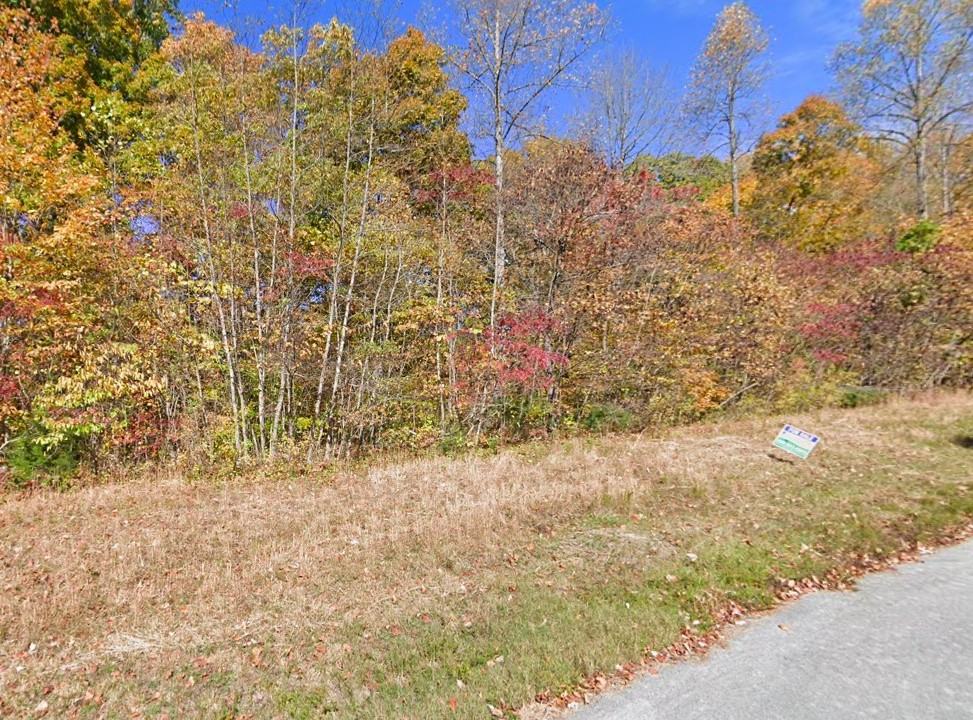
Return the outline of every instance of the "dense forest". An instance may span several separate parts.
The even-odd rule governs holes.
[[[282,458],[307,463],[383,450],[458,450],[570,432],[618,430],[684,422],[727,411],[777,412],[866,400],[880,392],[973,384],[973,3],[969,0],[868,0],[855,40],[839,47],[832,60],[836,92],[813,95],[766,128],[759,121],[760,90],[766,76],[768,39],[759,19],[742,1],[727,6],[717,19],[682,94],[632,55],[596,63],[611,24],[605,10],[581,0],[455,0],[452,27],[441,37],[415,29],[370,39],[346,24],[276,26],[248,41],[201,16],[182,16],[174,0],[0,1],[0,464],[6,485],[60,484],[76,473],[160,459],[191,472]],[[543,99],[584,77],[590,89],[577,95],[577,127],[556,133],[544,125]],[[691,136],[695,145],[676,148],[662,139]]]

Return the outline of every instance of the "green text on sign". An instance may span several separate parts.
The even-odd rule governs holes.
[[[801,430],[790,425],[785,426],[774,441],[773,445],[778,448],[804,459],[808,457],[820,441],[820,438],[810,433]]]

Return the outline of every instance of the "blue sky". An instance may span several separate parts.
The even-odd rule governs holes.
[[[826,67],[834,48],[841,42],[853,38],[858,25],[860,0],[751,0],[750,6],[761,19],[771,38],[769,53],[770,73],[767,92],[777,114],[794,109],[809,93],[828,91],[833,83]],[[725,4],[724,0],[620,0],[611,7],[620,24],[618,38],[622,42],[631,44],[656,63],[668,63],[680,83],[684,83],[694,59],[711,29],[716,16]]]
[[[797,106],[809,93],[831,91],[833,83],[827,68],[829,57],[840,42],[854,37],[859,18],[860,0],[751,0],[750,6],[761,19],[771,38],[769,54],[770,75],[766,89],[768,104],[768,122]],[[634,48],[655,66],[668,65],[675,84],[681,88],[687,82],[689,70],[720,10],[730,0],[617,0],[609,5],[616,24],[610,44]],[[211,0],[183,0],[180,7],[187,12],[201,10],[214,19],[226,21],[234,15],[258,18],[261,23],[279,22],[291,15],[291,0],[272,0],[266,3],[253,0],[238,0],[235,11],[228,10],[228,3]],[[397,7],[401,24],[422,24],[420,18],[429,16],[430,9],[437,11],[441,23],[444,4],[417,0],[385,0],[393,7]],[[343,9],[358,5],[357,0],[323,0],[308,3],[310,21],[325,21]]]

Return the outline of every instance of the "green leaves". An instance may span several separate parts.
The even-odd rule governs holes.
[[[896,249],[903,252],[914,253],[922,253],[931,250],[935,245],[942,231],[941,226],[929,220],[922,220],[907,230],[899,239],[896,244]]]

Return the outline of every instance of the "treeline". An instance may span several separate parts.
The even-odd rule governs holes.
[[[600,41],[606,19],[596,7],[562,0],[554,12],[532,2],[460,2],[456,16],[467,45],[447,50],[413,28],[375,49],[360,46],[348,25],[277,27],[264,33],[258,48],[202,17],[183,18],[171,35],[172,3],[52,2],[0,4],[0,439],[6,483],[58,482],[83,466],[161,458],[198,470],[248,459],[342,457],[375,448],[437,448],[449,451],[579,429],[604,430],[689,421],[732,406],[778,410],[860,399],[866,389],[968,386],[973,378],[973,222],[970,215],[973,138],[969,130],[970,2],[895,0],[866,7],[861,42],[844,49],[839,71],[855,92],[891,93],[894,72],[875,80],[875,37],[892,48],[907,18],[941,18],[920,54],[927,80],[903,70],[902,87],[943,93],[922,101],[919,123],[870,124],[878,115],[813,95],[749,149],[742,110],[757,84],[765,40],[747,7],[737,2],[723,12],[694,75],[693,116],[638,112],[638,103],[659,102],[648,92],[595,102],[577,137],[539,139],[524,133],[532,103]],[[662,122],[726,130],[731,157],[645,154]],[[462,123],[471,102],[486,109],[493,156],[479,161]],[[490,50],[500,20],[529,34]],[[741,81],[737,97],[720,96],[723,77]]]

